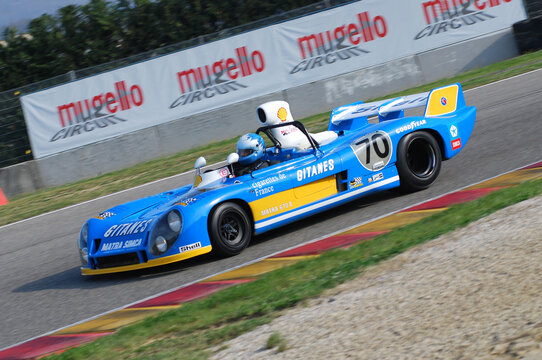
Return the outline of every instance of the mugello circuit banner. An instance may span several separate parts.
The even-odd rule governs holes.
[[[514,23],[527,17],[521,0],[364,0],[168,55],[24,96],[21,100],[34,156],[39,158],[220,107],[277,91],[346,73],[473,38],[508,28]]]
[[[275,74],[280,74],[279,62],[272,60],[276,55],[275,42],[259,40],[268,37],[263,29],[140,63],[24,96],[21,100],[34,157],[38,158],[135,131],[236,102],[273,91],[280,82]]]
[[[473,38],[511,27],[514,23],[527,17],[521,0],[403,0],[399,1],[387,0],[371,0],[359,2],[288,22],[276,27],[277,40],[283,50],[282,55],[284,70],[288,75],[288,86],[295,86],[368,67],[403,57],[416,54]]]

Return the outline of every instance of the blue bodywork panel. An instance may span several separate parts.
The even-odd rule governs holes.
[[[396,166],[398,145],[402,137],[413,132],[425,131],[432,135],[440,144],[443,160],[449,159],[458,154],[468,142],[475,122],[476,107],[466,106],[460,84],[452,84],[427,93],[366,104],[359,102],[338,107],[331,114],[328,130],[337,134],[336,139],[317,148],[295,149],[267,148],[266,155],[273,165],[243,176],[233,177],[229,165],[201,174],[194,184],[186,186],[114,207],[88,220],[82,231],[86,231],[88,262],[81,267],[83,275],[99,274],[138,269],[178,261],[211,251],[212,247],[209,235],[208,222],[214,208],[223,202],[234,202],[241,205],[252,219],[254,234],[259,234],[374,192],[399,187],[400,180]],[[159,255],[149,250],[150,239],[162,233],[168,216],[172,211],[180,215],[182,226],[175,240]],[[425,105],[424,116],[405,117],[405,110]]]

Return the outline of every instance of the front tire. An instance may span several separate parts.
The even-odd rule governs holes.
[[[221,204],[213,211],[209,226],[209,233],[213,249],[216,254],[223,256],[231,256],[239,254],[243,249],[247,247],[252,236],[252,224],[250,219],[242,207],[235,203],[231,202],[227,202]]]
[[[405,191],[416,191],[424,189],[430,186],[436,179],[440,173],[442,158],[440,147],[434,137],[426,132],[416,132],[405,135],[400,141],[397,150],[397,169],[400,177],[401,189]]]

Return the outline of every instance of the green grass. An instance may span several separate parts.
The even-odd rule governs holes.
[[[226,156],[235,149],[236,138],[218,142],[163,158],[147,162],[125,169],[70,184],[38,191],[34,193],[17,196],[11,199],[9,204],[0,207],[0,226],[84,201],[139,185],[193,169],[194,160],[203,154],[209,164],[225,160]],[[390,97],[421,92],[440,86],[454,82],[460,82],[464,89],[468,89],[522,73],[537,69],[542,67],[542,51],[538,51],[467,72],[457,76],[386,96]],[[301,120],[309,130],[315,132],[327,129],[330,111],[306,118]]]
[[[367,267],[378,263],[417,245],[464,226],[507,206],[542,194],[542,179],[522,183],[515,187],[503,189],[471,202],[452,206],[448,209],[417,222],[392,231],[367,242],[349,248],[327,252],[318,257],[301,261],[291,266],[268,273],[256,281],[226,289],[201,300],[188,303],[177,309],[159,314],[122,329],[113,335],[104,337],[81,347],[70,349],[59,355],[55,355],[50,359],[205,359],[212,353],[210,349],[270,321],[279,315],[281,310],[292,307],[318,295],[324,291],[359,275]],[[287,347],[279,334],[261,347]]]
[[[273,332],[269,337],[267,341],[266,346],[267,349],[271,349],[276,347],[278,352],[282,352],[286,350],[287,348],[287,342],[279,332]]]

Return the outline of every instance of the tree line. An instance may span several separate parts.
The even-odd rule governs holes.
[[[17,28],[9,27],[4,30],[4,38],[0,46],[0,130],[0,167],[32,159],[25,123],[19,103],[19,96],[24,95],[21,86],[56,77],[33,86],[31,92],[70,80],[69,73],[78,69],[78,76],[92,75],[95,70],[86,71],[81,69],[107,63],[188,40],[200,38],[204,35],[219,32],[275,15],[283,14],[285,18],[300,15],[305,12],[284,13],[312,4],[317,8],[348,2],[343,0],[132,0],[91,0],[85,5],[71,5],[60,8],[55,15],[45,14],[32,20],[24,34]],[[101,71],[120,66],[118,62],[100,67]],[[128,59],[120,63],[129,64],[134,59]],[[166,49],[158,53],[170,51]]]
[[[173,44],[205,34],[213,33],[311,4],[317,2],[313,0],[132,0],[92,0],[86,5],[71,5],[60,8],[56,15],[45,14],[31,21],[26,36],[21,36],[16,28],[5,28],[4,35],[5,46],[0,46],[0,91],[10,89],[82,68],[89,67],[143,52]]]

